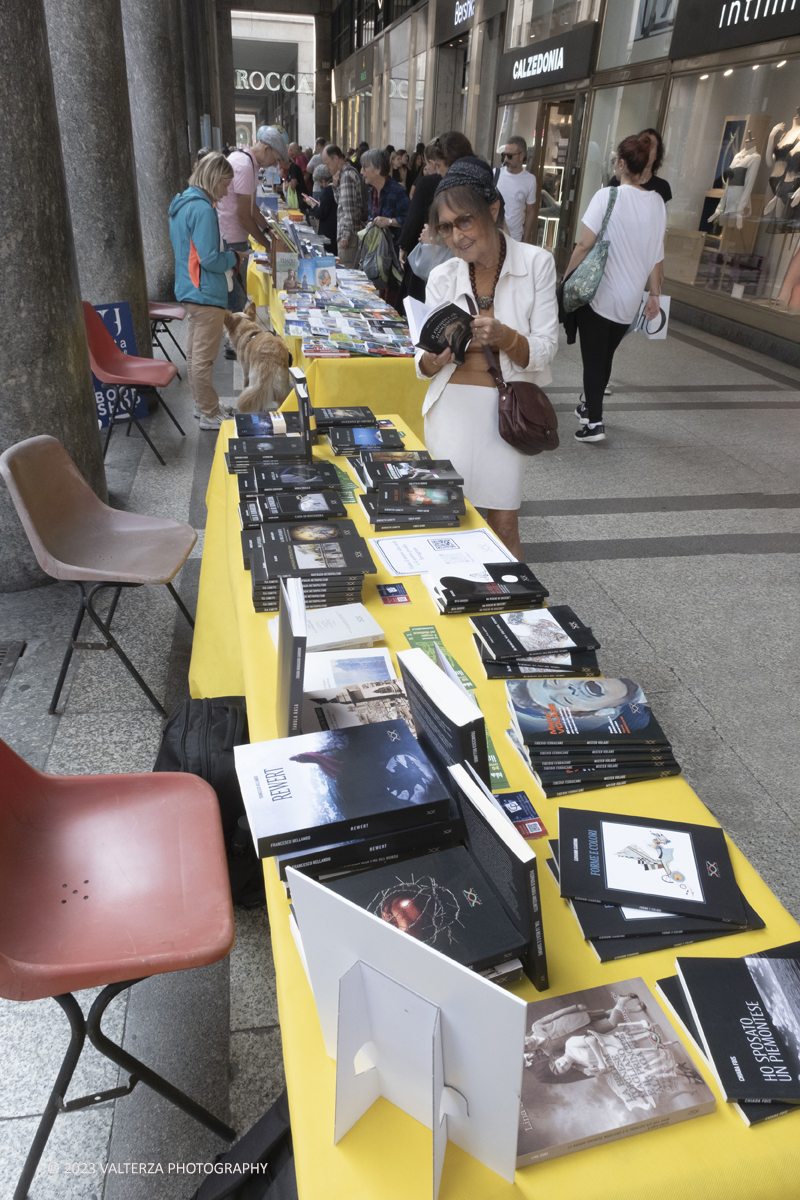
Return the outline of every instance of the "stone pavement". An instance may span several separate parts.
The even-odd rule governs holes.
[[[600,636],[605,673],[628,675],[639,680],[671,738],[689,781],[794,915],[800,918],[800,812],[795,745],[798,716],[795,633],[800,532],[797,437],[800,408],[800,371],[676,323],[665,343],[628,338],[618,353],[606,415],[607,443],[580,446],[572,437],[581,376],[578,348],[561,346],[550,392],[561,419],[561,450],[530,460],[520,522],[527,559],[550,589],[552,601],[570,603]],[[205,969],[146,980],[109,1007],[107,1032],[244,1132],[284,1086],[267,913],[237,911],[237,944],[229,960]],[[63,773],[150,770],[158,747],[161,723],[137,687],[111,655],[77,654],[56,718],[46,712],[73,615],[73,588],[59,584],[0,596],[0,641],[24,640],[27,647],[0,702],[0,736],[36,767]],[[212,1136],[140,1084],[131,1097],[58,1118],[44,1161],[60,1166],[57,1174],[41,1168],[30,1194],[35,1200],[188,1200],[200,1181],[184,1168],[210,1160],[223,1146]],[[175,382],[167,397],[188,435],[182,439],[161,411],[151,420],[152,434],[168,463],[162,467],[136,434],[112,437],[107,469],[112,502],[120,507],[188,520],[202,536],[179,578],[180,594],[194,611],[205,520],[204,497],[215,437],[198,429],[186,383]],[[52,1000],[23,1005],[0,1002],[0,1195],[9,1197],[67,1043],[67,1022]],[[124,594],[115,623],[121,642],[169,711],[186,696],[190,633],[164,588]],[[69,1095],[116,1086],[118,1070],[88,1047]],[[235,393],[233,365],[219,358],[216,382],[222,396]],[[157,1163],[164,1173],[135,1175],[125,1163]],[[75,1175],[65,1164],[86,1163],[93,1174]]]

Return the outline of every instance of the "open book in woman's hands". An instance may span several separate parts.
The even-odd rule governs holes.
[[[410,297],[406,297],[403,302],[412,340],[416,346],[435,355],[449,349],[453,352],[456,364],[463,365],[467,348],[473,336],[471,326],[472,317],[467,308],[467,296],[461,295],[454,301],[447,301],[435,307],[431,307]]]

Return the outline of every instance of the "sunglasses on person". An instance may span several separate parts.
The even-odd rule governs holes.
[[[511,159],[518,156],[522,152],[503,152],[501,155],[501,159],[505,160],[507,159]]]
[[[454,219],[453,223],[447,222],[437,223],[435,227],[436,233],[439,237],[446,239],[452,235],[454,229],[464,232],[468,232],[473,228],[475,221],[473,214],[464,214]]]

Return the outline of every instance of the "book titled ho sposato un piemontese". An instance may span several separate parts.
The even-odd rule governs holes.
[[[317,846],[354,837],[361,838],[448,818],[451,799],[441,779],[403,720],[390,721],[239,746],[235,748],[236,771],[257,854],[265,858],[289,849]]]

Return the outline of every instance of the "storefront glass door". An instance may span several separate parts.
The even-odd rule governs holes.
[[[573,124],[574,101],[541,102],[540,133],[533,168],[537,177],[539,204],[536,238],[536,244],[554,252],[558,244],[558,238],[566,192],[565,176]]]

